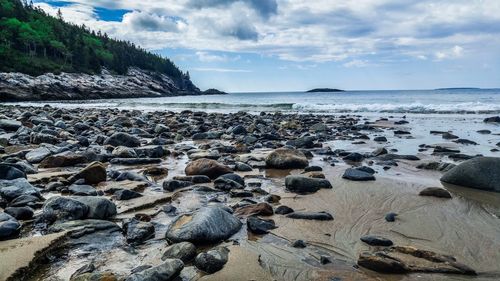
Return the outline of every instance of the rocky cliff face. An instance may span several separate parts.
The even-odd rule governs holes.
[[[185,76],[175,80],[166,75],[143,70],[136,68],[130,68],[127,75],[113,75],[104,70],[101,75],[93,75],[74,73],[62,73],[57,75],[50,73],[35,77],[20,73],[0,73],[0,101],[31,101],[54,100],[73,100],[94,99],[117,98],[154,97],[186,95],[198,95],[203,93]]]

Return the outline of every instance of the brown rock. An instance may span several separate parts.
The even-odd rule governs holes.
[[[281,148],[275,150],[268,155],[265,160],[267,168],[284,169],[299,169],[307,167],[309,164],[307,159],[305,155],[301,151],[293,149]]]
[[[101,182],[106,181],[107,174],[106,173],[106,167],[100,162],[93,162],[69,179],[70,182],[73,182],[79,179],[84,179],[86,184],[97,184]]]
[[[227,166],[223,165],[216,161],[211,159],[201,158],[203,159],[198,159],[189,163],[185,169],[186,175],[205,175],[213,179],[225,174],[232,173],[232,169]]]
[[[61,154],[49,156],[44,159],[40,164],[39,167],[42,168],[66,167],[88,162],[87,161],[87,160],[84,156],[75,154],[73,153],[69,153],[67,154]]]
[[[235,211],[235,215],[240,216],[248,216],[255,215],[266,216],[270,216],[274,214],[273,209],[271,205],[267,203],[257,203],[259,204],[255,204],[246,206],[239,208]]]
[[[419,193],[420,196],[431,196],[441,198],[452,198],[451,194],[446,190],[442,188],[434,187],[428,187],[430,188],[426,188]]]

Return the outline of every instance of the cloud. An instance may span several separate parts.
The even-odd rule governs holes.
[[[194,71],[205,72],[215,72],[234,73],[248,73],[252,72],[251,70],[241,69],[220,68],[193,68]]]
[[[464,51],[463,47],[456,45],[455,46],[448,50],[440,51],[435,53],[435,56],[436,60],[442,60],[447,59],[458,58],[463,56]]]
[[[278,5],[276,0],[191,0],[187,2],[189,6],[194,7],[200,9],[204,8],[221,7],[223,8],[231,5],[237,3],[244,3],[256,11],[260,15],[266,19],[272,15],[277,13]]]
[[[128,13],[123,16],[123,23],[130,26],[136,31],[153,31],[174,32],[178,32],[181,28],[183,22],[177,21],[173,18],[166,16],[162,16],[155,14],[137,11],[132,12]]]

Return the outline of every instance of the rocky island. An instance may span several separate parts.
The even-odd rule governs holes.
[[[307,91],[308,93],[325,92],[343,92],[344,90],[329,88],[314,88],[316,89],[312,89]]]

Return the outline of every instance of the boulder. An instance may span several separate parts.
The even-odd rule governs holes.
[[[11,165],[5,164],[0,164],[0,180],[12,180],[20,178],[26,178],[26,174],[22,171]]]
[[[441,177],[441,181],[447,183],[471,188],[488,191],[500,192],[500,158],[496,157],[477,157],[466,161],[449,170]]]
[[[34,214],[34,210],[32,208],[28,207],[7,207],[5,210],[5,212],[13,217],[18,220],[28,220],[32,219]]]
[[[290,175],[285,178],[285,185],[288,190],[292,192],[299,193],[313,193],[317,191],[322,188],[332,188],[331,184],[328,180],[319,178],[313,178],[301,176],[294,175]]]
[[[21,228],[21,224],[13,217],[10,215],[6,213],[0,213],[0,241],[2,240],[11,239],[15,237],[19,234]]]
[[[69,187],[68,190],[72,195],[83,196],[96,196],[97,194],[97,190],[91,186],[89,185],[80,185],[74,184]]]
[[[204,175],[210,177],[208,178],[214,179],[220,176],[225,174],[232,173],[232,169],[227,166],[223,165],[216,161],[209,159],[204,158],[198,159],[193,161],[189,163],[185,169],[186,175]]]
[[[275,224],[274,220],[269,219],[269,220],[262,219],[254,216],[251,216],[247,218],[247,227],[250,232],[261,235],[261,234],[265,234],[269,233],[270,230],[277,228]]]
[[[116,133],[115,133],[106,139],[104,142],[105,145],[111,145],[117,147],[117,146],[134,147],[139,147],[141,143],[140,140],[136,137],[126,133],[120,132]]]
[[[0,119],[0,129],[4,129],[2,130],[13,132],[18,130],[22,125],[22,124],[20,121],[8,119]]]
[[[216,272],[222,269],[228,260],[229,249],[225,247],[218,247],[203,253],[198,254],[195,259],[195,266],[199,269],[207,273],[211,274]]]
[[[420,191],[419,195],[422,196],[429,196],[441,198],[452,198],[451,194],[445,189],[437,187],[431,187],[427,188],[423,189],[425,190]]]
[[[133,274],[126,278],[125,281],[169,281],[173,280],[177,278],[184,267],[184,263],[179,259],[167,259],[160,265],[148,268]]]
[[[227,239],[234,234],[241,228],[242,224],[236,217],[219,207],[204,207],[191,214],[182,215],[176,218],[169,226],[166,233],[166,238],[174,242],[188,241],[197,244],[212,243]]]
[[[33,150],[32,150],[25,155],[25,159],[30,163],[35,164],[39,163],[44,159],[52,154],[52,153],[48,148],[44,147],[40,147]]]
[[[88,206],[88,212],[86,218],[91,219],[100,219],[104,220],[113,217],[117,212],[116,205],[108,199],[104,197],[94,196],[75,196],[71,198]]]
[[[40,195],[39,189],[30,184],[25,178],[19,178],[14,180],[0,180],[0,196],[4,198],[9,201],[11,201],[22,195],[30,195],[34,196],[38,198],[42,198],[41,193]]]
[[[360,238],[361,241],[369,245],[374,246],[392,246],[393,244],[394,243],[390,240],[386,238],[378,236],[372,235],[365,235]]]
[[[265,160],[266,166],[267,168],[284,169],[301,169],[307,167],[309,163],[306,157],[303,153],[298,150],[285,148],[280,148],[275,150],[268,155]]]
[[[72,198],[68,197],[57,196],[51,198],[46,201],[43,207],[43,213],[48,214],[54,214],[58,220],[78,220],[87,218],[87,215],[89,211],[89,206],[83,203]]]
[[[73,182],[79,179],[83,179],[87,184],[97,184],[101,182],[106,181],[107,176],[106,171],[106,167],[100,162],[93,162],[87,166],[83,169],[81,170],[73,176],[69,178],[69,182]]]
[[[66,152],[58,154],[49,156],[45,158],[40,162],[39,167],[43,168],[68,167],[87,162],[87,158],[82,155],[80,155],[70,152]]]
[[[328,213],[323,211],[321,212],[307,212],[303,211],[305,212],[293,212],[286,215],[286,217],[294,219],[316,220],[325,221],[332,220],[334,219],[332,215]]]
[[[171,259],[179,259],[186,263],[190,261],[195,258],[196,254],[196,249],[195,245],[189,242],[180,242],[167,247],[161,258],[162,260]]]
[[[132,243],[137,244],[154,237],[155,232],[155,228],[153,224],[149,222],[140,221],[134,218],[125,222],[123,225],[123,228],[126,234],[126,239],[128,243]]]
[[[358,169],[348,168],[344,173],[342,177],[342,178],[355,181],[368,181],[375,180],[375,178],[372,174],[362,170]]]

